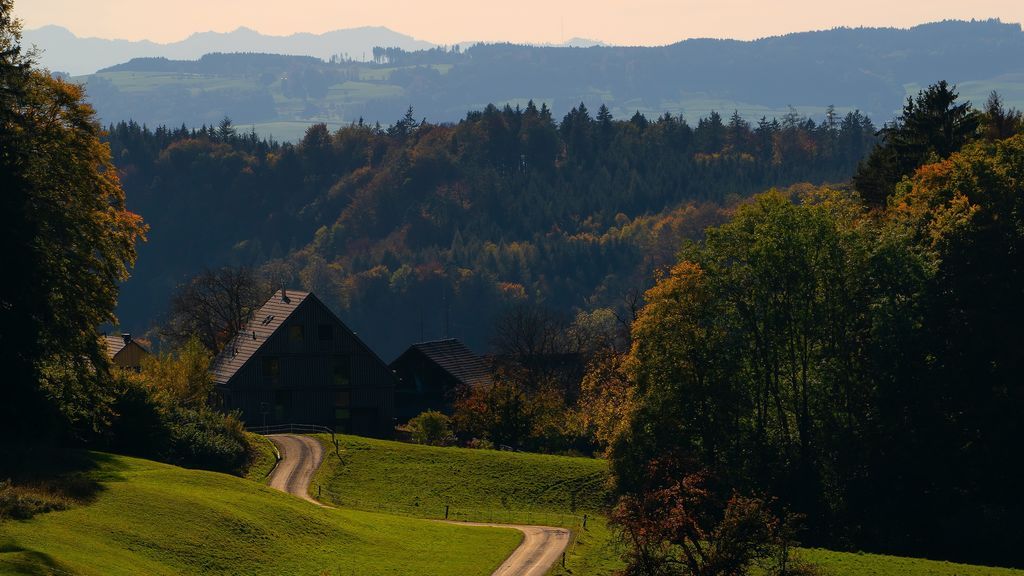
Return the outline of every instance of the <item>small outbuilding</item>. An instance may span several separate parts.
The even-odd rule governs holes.
[[[214,360],[211,371],[225,411],[239,410],[243,421],[250,426],[285,424],[313,424],[331,427],[340,432],[373,437],[389,437],[393,436],[395,378],[385,363],[323,303],[312,293],[290,290],[279,290],[257,311],[249,323]]]
[[[124,333],[116,335],[108,335],[104,334],[103,339],[107,354],[113,364],[118,367],[127,370],[140,371],[142,360],[149,355],[148,350],[132,338],[131,333]]]
[[[414,344],[389,365],[398,379],[396,393],[396,416],[399,421],[404,422],[426,410],[437,410],[451,415],[460,388],[487,385],[492,381],[488,363],[455,338]]]

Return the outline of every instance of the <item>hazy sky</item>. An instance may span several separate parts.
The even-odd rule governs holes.
[[[493,0],[253,0],[15,0],[15,11],[28,29],[54,23],[68,28],[80,36],[177,41],[196,31],[229,31],[243,25],[267,34],[284,35],[296,32],[323,32],[336,29],[379,24],[424,40],[439,43],[485,40],[544,43],[584,37],[615,44],[659,45],[693,37],[717,37],[745,39],[838,26],[907,26],[935,20],[998,17],[1007,22],[1024,22],[1024,0],[849,0],[834,2],[815,0],[515,0],[500,2]]]

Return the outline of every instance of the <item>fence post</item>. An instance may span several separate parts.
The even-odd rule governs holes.
[[[566,553],[564,550],[562,553],[562,567],[565,568],[566,566]]]
[[[583,518],[583,522],[582,526],[585,530],[586,529],[587,521],[587,514],[584,514]]]
[[[449,516],[449,505],[445,505],[445,520],[448,520]]]
[[[318,496],[319,498],[322,494],[322,486],[318,484],[317,486],[318,488]]]

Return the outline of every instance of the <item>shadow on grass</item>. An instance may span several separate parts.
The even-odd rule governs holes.
[[[0,542],[0,573],[21,576],[42,576],[72,574],[70,570],[47,554],[27,549],[10,542]]]
[[[0,522],[10,519],[25,520],[41,513],[62,510],[93,502],[104,489],[103,483],[122,479],[119,473],[124,467],[110,455],[80,450],[55,449],[21,446],[0,448]]]

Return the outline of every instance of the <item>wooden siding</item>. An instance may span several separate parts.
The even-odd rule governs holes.
[[[111,359],[114,365],[127,369],[140,370],[142,359],[150,354],[138,344],[134,342],[128,342]]]
[[[319,300],[312,296],[305,298],[239,369],[220,388],[225,410],[240,410],[244,422],[251,425],[298,423],[321,424],[337,428],[341,431],[370,436],[391,436],[394,422],[394,377],[389,368],[371,351]],[[335,379],[338,366],[347,369],[347,381]],[[330,326],[331,339],[320,339],[321,326]],[[276,379],[268,371],[269,363],[276,363]],[[292,337],[294,327],[299,327],[301,339]],[[347,401],[339,402],[339,394],[347,397]]]

